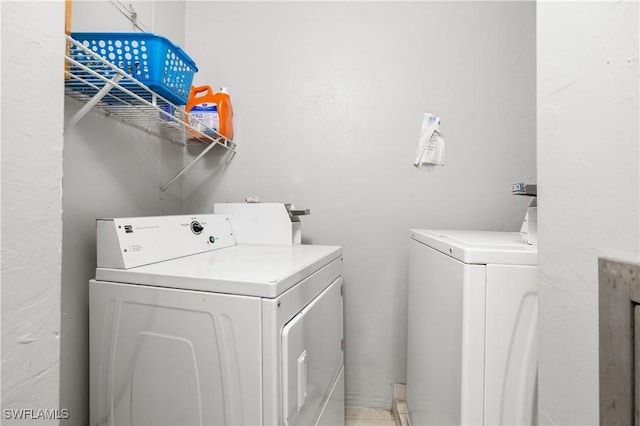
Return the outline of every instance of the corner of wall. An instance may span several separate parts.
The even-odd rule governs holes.
[[[2,408],[32,410],[59,410],[60,310],[62,222],[61,217],[63,127],[63,108],[64,2],[1,2],[2,36],[2,283],[1,291],[2,339]],[[29,411],[14,415],[3,413],[3,423],[15,421],[19,418],[30,420]],[[54,424],[45,420],[42,424]]]

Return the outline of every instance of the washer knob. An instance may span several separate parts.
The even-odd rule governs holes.
[[[191,224],[191,229],[194,234],[199,235],[204,229],[204,227],[197,221],[193,221]]]

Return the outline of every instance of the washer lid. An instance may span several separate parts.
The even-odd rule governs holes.
[[[341,257],[342,247],[334,246],[306,245],[280,246],[261,245],[238,245],[214,251],[207,252],[129,269],[96,268],[96,280],[192,290],[274,298],[337,258]]]
[[[521,233],[517,232],[464,231],[450,230],[432,230],[412,229],[411,238],[467,264],[504,264],[537,265],[537,247],[527,244]]]

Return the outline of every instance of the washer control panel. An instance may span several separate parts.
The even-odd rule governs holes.
[[[236,244],[228,217],[220,214],[202,215],[163,216],[128,218],[101,219],[97,220],[97,241],[98,267],[126,269],[217,249],[231,246]]]

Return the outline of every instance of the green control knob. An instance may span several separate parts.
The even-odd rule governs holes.
[[[209,238],[209,242],[211,243],[215,243],[215,238],[214,236],[210,236]]]

